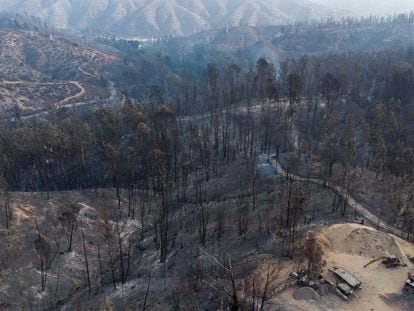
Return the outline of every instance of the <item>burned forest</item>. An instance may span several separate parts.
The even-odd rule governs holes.
[[[0,65],[0,249],[0,310],[256,310],[412,310],[414,303],[414,42],[406,42],[413,28],[413,13],[384,18],[344,18],[279,26],[241,27],[216,31],[208,30],[186,37],[150,39],[132,39],[107,36],[80,38],[21,15],[0,14]],[[276,53],[251,58],[269,48]]]

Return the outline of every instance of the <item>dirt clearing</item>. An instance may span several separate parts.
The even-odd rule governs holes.
[[[381,232],[369,227],[355,224],[340,224],[320,229],[316,234],[317,238],[324,249],[327,263],[323,277],[335,283],[337,278],[327,270],[335,266],[343,268],[362,282],[362,289],[355,292],[354,296],[347,302],[332,294],[320,297],[316,300],[308,299],[300,299],[297,288],[290,289],[279,296],[279,301],[305,310],[335,310],[352,311],[356,310],[367,311],[393,311],[414,310],[414,297],[408,298],[401,293],[409,272],[414,272],[414,267],[408,258],[414,254],[414,245],[387,233]],[[391,255],[397,255],[407,267],[386,268],[380,260],[364,268],[372,259]]]

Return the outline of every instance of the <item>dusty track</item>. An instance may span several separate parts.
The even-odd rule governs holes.
[[[71,81],[67,83],[74,85],[79,88],[80,91],[76,94],[72,96],[67,97],[61,101],[55,104],[58,108],[65,104],[67,102],[73,99],[74,99],[78,98],[82,96],[86,93],[85,89],[79,82],[75,81]]]
[[[73,85],[79,89],[79,92],[73,95],[69,96],[58,102],[54,103],[55,107],[59,107],[61,106],[70,100],[78,98],[82,96],[86,93],[85,89],[78,81],[58,82],[39,83],[35,82],[16,81],[12,81],[2,80],[4,81],[0,81],[0,86],[3,85],[23,85],[36,86],[36,85],[40,86],[51,85],[49,86],[58,85],[64,85],[69,84]]]
[[[385,220],[370,212],[369,207],[355,199],[347,189],[330,181],[314,178],[310,178],[293,174],[291,172],[287,172],[276,158],[276,155],[272,155],[270,158],[271,165],[275,168],[277,174],[288,176],[294,180],[304,182],[308,182],[328,188],[335,192],[345,200],[350,208],[355,211],[363,218],[365,222],[370,224],[382,231],[393,234],[406,240],[408,233],[390,224]],[[290,133],[289,135],[291,142],[297,151],[299,148],[299,142],[300,140],[299,133],[292,118],[289,118],[290,128]],[[288,107],[285,105],[286,113]]]
[[[270,163],[276,169],[277,174],[288,177],[296,181],[304,182],[308,182],[319,185],[323,186],[332,190],[342,197],[347,203],[349,207],[356,211],[364,220],[374,226],[378,229],[395,235],[403,238],[407,238],[407,233],[389,224],[384,220],[370,212],[368,208],[363,204],[359,202],[344,188],[329,181],[319,179],[311,178],[304,177],[287,172],[277,160],[275,155],[272,155],[270,159]]]
[[[308,182],[320,185],[328,188],[334,191],[343,198],[351,209],[356,211],[364,220],[366,222],[376,227],[380,230],[396,235],[405,239],[408,236],[406,232],[389,224],[384,220],[370,212],[367,206],[359,202],[344,188],[329,181],[318,179],[305,177],[288,173],[276,159],[275,154],[270,157],[270,163],[276,170],[279,175],[288,176],[294,180],[304,182]],[[229,112],[232,113],[246,113],[249,111],[252,113],[258,113],[262,111],[263,105],[261,104],[256,104],[249,107],[244,106],[236,107],[232,107]],[[299,149],[299,135],[298,131],[294,125],[292,118],[289,118],[290,128],[290,138],[295,149]],[[205,113],[203,114],[199,114],[192,116],[183,116],[178,118],[179,122],[192,122],[201,121],[209,118],[212,115],[209,113]],[[273,108],[280,107],[286,112],[289,106],[287,101],[280,102],[272,102],[268,107]],[[221,113],[226,113],[224,109]]]
[[[94,53],[93,53],[89,60],[85,63],[79,66],[78,69],[84,74],[91,77],[99,79],[99,77],[97,77],[97,76],[90,73],[89,73],[82,68],[90,64],[91,61],[95,58],[96,54]]]
[[[60,108],[70,101],[78,98],[83,96],[86,92],[85,88],[81,85],[79,81],[52,82],[41,83],[41,82],[14,81],[5,80],[0,80],[0,85],[15,85],[44,86],[51,85],[49,86],[58,85],[63,85],[70,84],[74,86],[79,89],[79,92],[73,95],[65,97],[64,99],[58,102],[54,103],[56,108]],[[97,54],[93,53],[92,54],[88,61],[78,67],[79,71],[86,75],[94,78],[98,78],[98,77],[84,70],[83,67],[88,66]]]

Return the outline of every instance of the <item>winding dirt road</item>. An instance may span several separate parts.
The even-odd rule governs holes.
[[[73,95],[66,97],[62,100],[53,104],[57,107],[61,106],[67,102],[73,99],[79,98],[85,94],[85,89],[78,81],[56,82],[48,82],[44,83],[38,82],[15,81],[2,80],[0,82],[0,86],[3,85],[23,85],[40,86],[51,85],[49,86],[58,85],[65,85],[70,84],[78,88],[79,92]]]
[[[70,84],[79,89],[78,93],[66,97],[62,100],[53,104],[58,109],[66,107],[71,107],[87,105],[89,102],[67,103],[73,100],[82,97],[86,92],[86,91],[79,81],[50,82],[44,82],[46,83],[38,82],[16,81],[0,80],[0,86],[11,85],[19,85],[44,86],[51,85],[49,86],[58,85],[65,85]],[[92,54],[88,61],[79,66],[77,69],[85,75],[98,79],[100,78],[88,72],[83,68],[91,63],[92,60],[96,57],[96,53],[92,53]],[[22,117],[25,119],[31,119],[31,118],[43,115],[47,115],[49,113],[46,111],[42,111]],[[117,92],[116,91],[113,82],[110,81],[110,85],[109,86],[111,90],[111,94],[108,100],[113,100],[116,96]],[[10,120],[14,121],[15,117]]]
[[[36,85],[40,86],[51,85],[49,86],[58,85],[65,85],[70,84],[74,86],[79,89],[79,92],[73,95],[65,97],[64,99],[53,104],[58,108],[62,107],[66,103],[72,100],[83,96],[86,92],[85,88],[81,85],[79,81],[52,82],[41,83],[41,82],[14,81],[4,80],[0,80],[0,85],[29,85],[36,86]],[[88,66],[97,54],[93,53],[92,54],[88,61],[84,63],[78,67],[79,71],[88,76],[95,78],[100,78],[84,70],[83,67]]]
[[[365,205],[359,202],[344,188],[329,181],[319,179],[311,178],[304,177],[287,172],[283,167],[277,160],[275,155],[270,156],[270,163],[275,169],[277,174],[287,177],[291,178],[296,181],[304,182],[308,182],[326,187],[334,191],[339,195],[347,202],[348,206],[357,211],[358,214],[368,223],[375,226],[378,229],[395,235],[405,239],[407,237],[407,233],[389,224],[385,221],[371,212],[369,210]]]
[[[358,201],[352,196],[348,190],[332,182],[324,180],[296,175],[286,171],[276,157],[276,155],[270,155],[270,163],[275,169],[277,174],[287,177],[287,176],[296,181],[307,182],[323,186],[332,190],[340,196],[347,202],[348,206],[354,210],[363,218],[365,222],[370,224],[378,229],[395,235],[404,239],[407,239],[408,233],[388,223],[383,219],[372,213],[366,205]],[[300,141],[299,133],[291,117],[289,120],[290,126],[290,130],[289,137],[292,144],[296,150],[299,149],[299,139]],[[287,109],[287,104],[283,107]]]
[[[30,85],[34,86],[39,85],[39,86],[44,85],[51,85],[49,86],[58,85],[62,85],[71,84],[78,88],[79,92],[73,95],[69,96],[58,102],[54,104],[58,106],[59,106],[73,99],[83,96],[86,92],[84,87],[77,81],[57,82],[45,82],[47,83],[36,82],[16,81],[0,80],[0,85]]]
[[[328,188],[334,191],[339,195],[347,202],[348,206],[354,210],[363,218],[365,222],[372,225],[378,229],[395,235],[405,239],[407,237],[407,233],[402,230],[391,225],[384,220],[372,213],[367,206],[359,202],[344,188],[329,181],[295,175],[289,172],[289,177],[297,181],[314,183]],[[289,120],[290,126],[290,139],[295,149],[299,149],[299,133],[293,123],[292,119]],[[270,163],[279,175],[288,176],[288,172],[283,167],[277,160],[275,155],[270,156]],[[193,121],[200,121],[210,117],[210,113],[206,113],[193,116],[183,116],[178,118],[179,122]],[[286,111],[288,107],[288,102],[270,103],[271,108],[277,107],[281,107]],[[242,106],[240,107],[235,107],[230,110],[231,113],[245,112],[249,111],[246,107]],[[261,104],[250,106],[250,112],[255,113],[260,112],[262,108]]]
[[[78,69],[84,74],[91,77],[99,79],[99,77],[97,77],[97,76],[90,73],[84,70],[83,67],[84,67],[90,64],[91,61],[95,58],[96,54],[94,53],[92,53],[92,55],[89,60],[85,63],[79,66]]]
[[[73,99],[79,98],[79,97],[83,96],[86,92],[84,87],[77,81],[69,81],[68,83],[73,85],[79,88],[79,92],[76,94],[72,96],[67,97],[61,101],[55,104],[57,107],[58,108],[65,104],[67,102]]]

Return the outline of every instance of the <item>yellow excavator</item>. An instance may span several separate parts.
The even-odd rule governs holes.
[[[367,268],[369,266],[374,263],[382,260],[382,263],[388,268],[395,268],[397,267],[404,266],[404,264],[402,264],[400,258],[394,255],[390,255],[392,256],[385,256],[377,258],[375,258],[366,264],[363,268]]]

